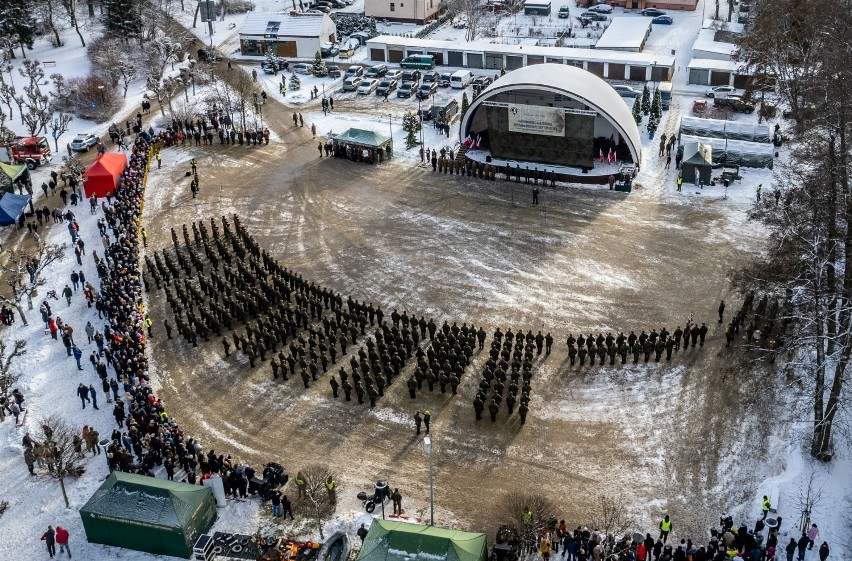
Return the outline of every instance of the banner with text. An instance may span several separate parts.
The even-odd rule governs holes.
[[[509,104],[508,111],[508,131],[529,134],[564,137],[565,133],[565,124],[564,111],[560,108],[537,106]]]

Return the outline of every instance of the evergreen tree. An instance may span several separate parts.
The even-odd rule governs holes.
[[[632,110],[633,117],[637,125],[641,125],[642,121],[641,104],[640,97],[638,96],[634,98],[634,102]]]
[[[464,91],[461,104],[461,114],[463,117],[466,113],[469,107],[469,102],[466,91],[465,93]]]
[[[652,115],[649,120],[647,127],[649,134],[652,137],[657,129],[658,128],[659,120],[658,118]]]
[[[406,148],[410,149],[418,144],[417,133],[420,131],[421,125],[419,118],[411,112],[407,112],[403,118],[402,125],[403,130],[407,133],[406,138]]]
[[[651,107],[651,115],[657,118],[658,122],[662,117],[661,97],[658,88],[654,93],[652,102]]]
[[[34,15],[36,9],[31,0],[0,1],[0,36],[12,39],[11,44],[20,48],[22,56],[26,57],[24,48],[32,49],[34,40],[36,36],[37,25]],[[10,56],[15,57],[14,47],[10,51]]]
[[[650,91],[646,82],[643,90],[641,98],[641,108],[643,115],[649,115],[651,108],[651,102]]]
[[[322,60],[320,52],[316,52],[312,70],[314,76],[320,77],[324,77],[328,75],[328,70],[324,61]]]
[[[119,33],[125,38],[131,34],[136,34],[140,33],[142,26],[141,18],[138,15],[140,11],[134,4],[134,0],[102,0],[101,5],[104,25],[107,30]]]
[[[290,78],[288,88],[294,91],[299,90],[301,85],[301,82],[299,78],[296,74],[292,74]]]

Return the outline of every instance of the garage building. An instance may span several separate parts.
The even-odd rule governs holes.
[[[278,56],[291,58],[312,59],[324,43],[336,43],[336,25],[326,14],[299,13],[291,12],[289,14],[263,13],[248,15],[240,31],[240,51],[243,56],[265,57],[270,48]]]
[[[614,17],[595,45],[596,49],[631,52],[642,52],[652,29],[651,18],[643,17]]]

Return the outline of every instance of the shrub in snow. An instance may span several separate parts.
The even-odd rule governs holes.
[[[61,102],[63,106],[55,109],[69,112],[79,117],[97,122],[103,122],[107,120],[122,107],[122,101],[118,89],[108,81],[94,75],[72,78],[67,81],[67,91]]]

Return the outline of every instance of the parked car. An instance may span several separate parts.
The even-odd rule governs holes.
[[[436,93],[438,87],[436,82],[431,82],[429,83],[423,82],[419,87],[416,94],[419,99],[424,100],[428,98],[432,95]]]
[[[401,81],[402,75],[402,71],[398,69],[391,69],[385,74],[384,79],[392,79],[398,82]]]
[[[598,4],[589,8],[587,10],[605,14],[611,14],[613,10],[613,6],[606,4]]]
[[[446,73],[442,73],[439,78],[438,83],[439,87],[450,87],[452,73],[448,72]]]
[[[433,112],[432,107],[422,107],[419,112],[419,115],[422,120],[425,121],[431,120],[433,116]]]
[[[337,56],[339,53],[339,48],[334,44],[330,43],[326,43],[321,46],[320,54],[321,53],[321,58],[325,58]]]
[[[723,108],[728,107],[738,112],[747,113],[752,113],[756,109],[754,104],[744,100],[738,95],[729,95],[731,96],[720,97],[718,96],[714,98],[714,107],[719,107]]]
[[[287,60],[282,57],[273,57],[275,58],[265,60],[261,63],[261,67],[265,73],[270,74],[274,74],[280,71],[286,71],[289,67]]]
[[[357,91],[363,81],[363,78],[359,76],[351,76],[344,79],[342,87],[343,91]]]
[[[705,91],[705,97],[713,98],[717,96],[725,96],[737,93],[736,90],[733,86],[727,85],[722,85],[709,88]]]
[[[474,88],[479,88],[480,90],[484,89],[492,83],[493,83],[493,78],[486,76],[477,76],[472,83]]]
[[[346,78],[354,76],[364,76],[364,70],[362,66],[358,65],[353,65],[346,70],[344,75]]]
[[[558,18],[562,19],[566,19],[570,17],[570,8],[567,6],[561,6],[558,12]]]
[[[404,82],[414,82],[415,84],[419,84],[421,77],[421,72],[417,70],[407,70],[402,72],[401,80],[404,84]]]
[[[340,0],[331,0],[330,3],[332,8],[339,9],[344,8],[348,5],[346,3]]]
[[[376,91],[379,83],[378,79],[372,78],[365,78],[361,83],[358,88],[357,93],[360,95],[368,95]]]
[[[328,77],[333,78],[340,78],[342,74],[339,66],[337,65],[327,65],[328,75]]]
[[[383,96],[390,94],[397,89],[398,83],[395,79],[389,79],[386,77],[381,80],[376,90],[376,95]]]
[[[293,71],[298,74],[303,74],[307,75],[312,73],[312,65],[305,63],[297,63],[291,67]]]
[[[438,72],[434,71],[428,71],[423,74],[422,81],[426,83],[438,82],[439,76]]]
[[[591,11],[586,11],[579,15],[579,19],[585,19],[591,21],[607,21],[607,17],[606,15]]]
[[[673,18],[664,14],[663,16],[659,16],[655,17],[652,21],[653,24],[664,25],[673,25]]]
[[[323,5],[312,5],[314,6],[310,6],[308,12],[329,14],[331,13],[331,9],[329,6]]]
[[[417,84],[410,82],[403,82],[399,87],[397,91],[397,97],[402,98],[408,98],[416,91]]]
[[[387,65],[383,64],[377,64],[367,69],[366,74],[367,77],[376,78],[380,78],[386,75],[388,71]]]
[[[641,94],[641,92],[629,86],[625,85],[611,85],[620,96],[634,98]]]
[[[92,133],[77,134],[70,144],[72,150],[78,152],[89,151],[90,148],[98,143],[99,137]]]
[[[646,8],[641,11],[642,16],[658,17],[656,16],[666,15],[666,12],[655,8]]]
[[[205,47],[198,49],[197,53],[199,61],[204,62],[218,62],[222,61],[222,56],[212,48]]]

